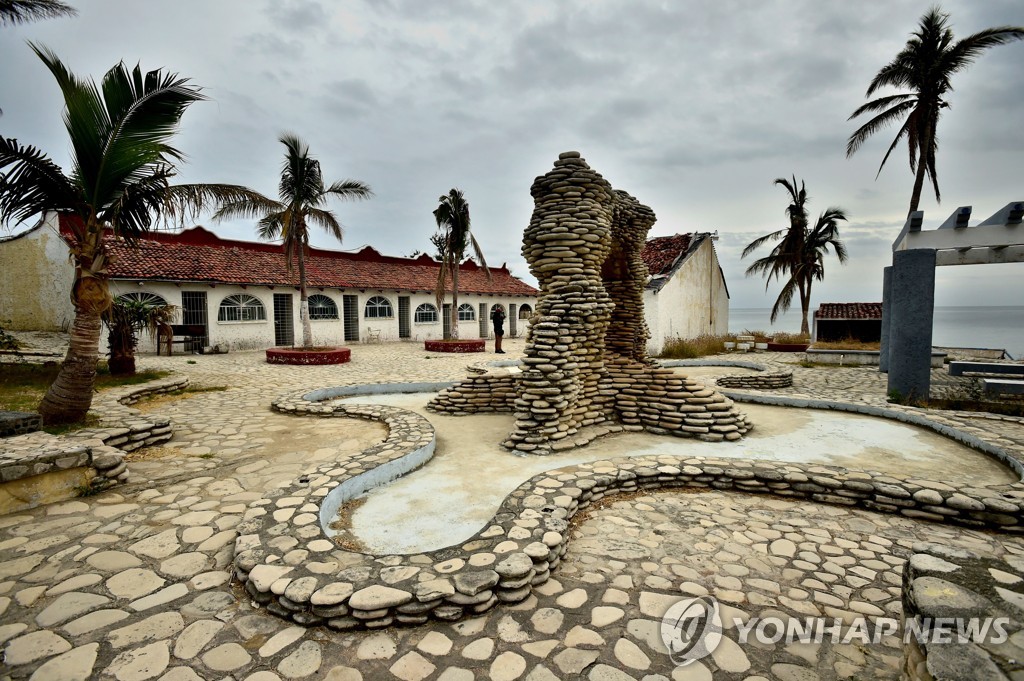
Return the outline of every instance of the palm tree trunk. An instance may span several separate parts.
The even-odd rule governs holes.
[[[297,253],[299,272],[300,294],[300,322],[302,327],[303,347],[308,348],[313,346],[313,339],[310,319],[309,315],[308,298],[306,282],[305,263],[305,244],[300,244]]]
[[[453,285],[452,304],[450,314],[451,339],[459,340],[458,315],[458,290],[459,264],[456,262],[452,272]]]
[[[919,205],[924,183],[926,168],[924,161],[919,159],[916,175],[909,207],[908,214],[918,210]]]
[[[96,376],[101,323],[101,313],[89,309],[88,305],[76,306],[76,313],[71,329],[69,349],[57,377],[46,393],[38,408],[44,423],[49,425],[79,422],[84,419],[91,406]]]
[[[801,301],[802,316],[801,329],[801,335],[809,336],[809,327],[808,318],[811,286],[810,282],[800,282],[799,286],[799,290]]]

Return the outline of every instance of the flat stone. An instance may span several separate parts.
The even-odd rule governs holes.
[[[159,569],[161,573],[174,577],[181,578],[189,578],[207,569],[210,564],[210,558],[206,554],[197,552],[191,552],[177,554],[161,563]]]
[[[271,657],[301,638],[307,630],[303,627],[291,626],[279,632],[269,639],[264,645],[259,648],[258,653],[262,658]]]
[[[278,672],[285,678],[294,679],[309,676],[316,673],[322,664],[322,654],[320,645],[314,641],[308,640],[301,643],[296,650],[282,660],[277,667]]]
[[[375,633],[363,639],[358,646],[356,653],[357,658],[361,660],[375,660],[380,659],[384,660],[389,659],[396,654],[397,647],[393,639],[387,633]]]
[[[174,583],[154,593],[129,603],[129,607],[138,612],[154,607],[165,604],[182,597],[188,594],[188,587],[182,583]]]
[[[323,606],[329,606],[339,604],[350,598],[354,591],[352,584],[343,582],[333,582],[322,587],[313,593],[309,600],[312,605]]]
[[[24,664],[55,655],[65,653],[71,650],[72,646],[67,640],[48,630],[41,630],[15,638],[8,643],[4,651],[3,659],[6,665],[13,666]]]
[[[622,664],[630,668],[640,670],[647,670],[650,666],[650,658],[634,643],[626,638],[620,638],[615,644],[613,652],[617,660]]]
[[[604,627],[617,621],[625,615],[624,610],[620,608],[612,606],[599,606],[592,609],[591,614],[591,625],[600,628]]]
[[[72,619],[83,614],[99,608],[110,602],[109,598],[95,594],[80,592],[68,592],[60,596],[45,609],[36,616],[35,621],[40,627],[52,627]]]
[[[51,659],[36,669],[28,681],[87,681],[91,678],[99,648],[99,643],[90,643],[71,650]]]
[[[184,628],[184,622],[182,616],[176,612],[167,612],[154,615],[124,627],[107,632],[106,638],[115,649],[148,641],[171,638]]]
[[[490,678],[494,681],[513,681],[521,676],[526,670],[527,664],[525,658],[518,654],[510,651],[507,651],[500,654],[495,658],[490,667]]]
[[[436,669],[435,665],[418,653],[414,651],[410,651],[395,662],[389,669],[392,674],[403,681],[421,681],[431,675]]]
[[[119,598],[134,599],[144,596],[166,585],[166,580],[151,570],[140,568],[130,568],[110,577],[105,584],[109,592]]]
[[[250,663],[252,658],[246,650],[239,643],[229,642],[220,645],[203,654],[201,658],[203,663],[208,667],[216,671],[225,672],[233,671]]]
[[[137,648],[127,650],[117,655],[105,670],[105,674],[111,674],[119,681],[141,681],[159,676],[168,666],[170,659],[169,647],[167,641],[159,641]]]
[[[576,609],[582,606],[587,602],[588,596],[587,592],[581,588],[577,588],[561,595],[556,599],[556,603],[563,608],[572,609]]]
[[[141,555],[156,559],[162,559],[170,556],[180,549],[180,544],[177,537],[177,530],[171,529],[145,538],[129,546],[128,550],[137,555]]]
[[[118,609],[106,609],[95,611],[69,622],[63,626],[64,631],[73,636],[77,636],[88,633],[97,629],[104,628],[123,620],[130,616],[126,611]]]
[[[570,677],[577,675],[596,661],[599,656],[599,652],[595,650],[585,650],[574,648],[566,648],[553,657],[553,661],[565,676]]]
[[[175,642],[173,652],[175,657],[184,660],[189,660],[195,657],[213,638],[224,626],[223,622],[212,620],[199,620],[188,625],[181,633]]]
[[[453,646],[453,642],[448,637],[441,633],[436,631],[431,631],[417,644],[417,648],[422,651],[435,656],[443,656],[448,654],[451,650]]]
[[[460,572],[454,575],[453,579],[456,591],[469,596],[474,596],[481,592],[491,588],[498,584],[499,578],[498,573],[492,570],[484,570],[486,571]]]
[[[564,620],[564,615],[560,610],[553,608],[541,608],[535,612],[531,619],[532,624],[537,631],[544,634],[553,634],[559,630]]]
[[[485,660],[490,658],[494,650],[494,643],[493,639],[487,638],[481,638],[472,642],[463,648],[462,652],[462,656],[468,659],[477,660]]]
[[[413,600],[413,595],[406,591],[380,585],[373,585],[355,592],[349,599],[349,605],[354,609],[369,611],[377,610],[400,606]]]

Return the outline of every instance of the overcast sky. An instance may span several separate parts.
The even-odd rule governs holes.
[[[565,150],[578,150],[599,173],[653,208],[659,218],[650,235],[718,230],[718,249],[735,308],[771,306],[779,286],[744,277],[740,251],[751,239],[784,226],[787,193],[771,181],[794,174],[807,183],[812,215],[838,204],[852,219],[841,231],[851,257],[847,266],[829,259],[825,281],[815,286],[813,303],[881,300],[882,267],[891,262],[891,245],[904,221],[913,179],[902,146],[876,180],[875,173],[895,130],[882,132],[847,161],[844,142],[857,125],[845,119],[861,103],[871,77],[900,50],[929,4],[920,0],[829,2],[814,0],[621,1],[365,0],[173,0],[71,0],[80,16],[0,28],[0,134],[37,145],[67,169],[68,151],[58,86],[25,42],[35,40],[53,49],[74,72],[98,78],[119,60],[148,69],[165,67],[199,84],[212,101],[195,104],[185,115],[177,146],[189,156],[180,181],[240,183],[275,194],[283,148],[277,138],[286,130],[306,139],[329,180],[351,178],[366,181],[377,195],[368,202],[332,204],[347,230],[342,246],[318,233],[315,245],[348,250],[367,244],[395,256],[428,249],[437,197],[455,185],[466,192],[475,232],[491,265],[504,263],[532,283],[519,247],[532,210],[529,186]],[[922,203],[927,227],[935,227],[960,205],[973,205],[975,222],[1024,195],[1024,41],[991,49],[968,71],[958,75],[939,129],[938,173],[943,197],[941,207],[926,189]],[[940,268],[936,292],[939,305],[1021,305],[1024,265]],[[1024,25],[1024,4],[1019,0],[946,0],[957,38],[991,26]],[[224,237],[255,239],[251,223],[211,224],[207,215],[202,222]]]

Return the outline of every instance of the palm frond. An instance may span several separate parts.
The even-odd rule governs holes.
[[[327,210],[312,208],[306,210],[306,216],[309,221],[325,229],[328,233],[339,241],[343,241],[343,227],[332,212]]]
[[[333,183],[323,192],[343,200],[359,200],[371,198],[374,194],[371,188],[366,184],[360,181],[347,179]]]
[[[283,204],[267,197],[260,193],[243,186],[226,184],[183,184],[169,186],[162,211],[169,219],[181,224],[194,219],[200,214],[216,208],[213,219],[218,220],[234,218],[256,218],[271,212],[283,210]]]
[[[908,111],[916,107],[916,101],[904,101],[877,115],[865,123],[852,134],[847,143],[846,154],[849,159],[863,144],[869,137],[879,130],[892,124]]]
[[[763,236],[756,239],[746,246],[740,258],[745,258],[766,242],[779,239],[787,230],[785,229],[781,229]]]
[[[483,267],[487,279],[490,281],[492,277],[490,269],[487,264],[482,250],[474,235],[469,234],[472,247],[481,267]]]
[[[773,324],[777,319],[780,313],[783,313],[791,307],[793,297],[797,290],[798,286],[798,282],[796,278],[791,278],[785,283],[778,296],[772,309],[770,319]]]
[[[38,20],[57,18],[68,16],[77,16],[77,9],[58,0],[3,0],[0,4],[0,25],[16,25]]]
[[[0,174],[0,224],[10,226],[47,210],[74,211],[81,209],[81,192],[57,165],[39,150],[30,145],[19,145],[18,140],[0,137],[0,171],[11,168]]]

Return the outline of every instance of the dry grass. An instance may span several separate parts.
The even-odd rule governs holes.
[[[847,338],[837,341],[816,341],[813,346],[814,349],[831,350],[849,350],[880,351],[880,342],[865,342],[851,338]]]
[[[702,335],[691,339],[683,339],[677,338],[667,341],[659,357],[666,359],[686,359],[697,358],[717,354],[723,351],[723,342],[733,339],[729,335]]]

